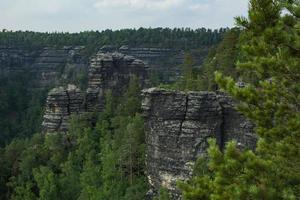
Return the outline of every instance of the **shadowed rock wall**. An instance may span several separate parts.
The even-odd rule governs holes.
[[[46,47],[42,49],[36,50],[32,50],[24,48],[18,47],[12,47],[0,46],[0,74],[19,73],[24,73],[32,75],[31,82],[32,87],[37,88],[44,88],[50,86],[57,86],[63,79],[68,80],[68,75],[71,71],[75,73],[82,70],[87,69],[88,65],[86,60],[83,55],[84,47],[78,46],[72,47],[50,48]]]
[[[115,96],[120,96],[127,87],[129,83],[130,77],[134,75],[139,79],[142,86],[147,85],[148,81],[148,67],[143,61],[130,56],[119,53],[98,53],[91,60],[89,70],[89,80],[87,94],[87,110],[90,111],[102,110],[104,103],[104,98],[106,91],[111,90]]]
[[[172,199],[180,199],[180,195],[176,188],[176,180],[186,180],[191,177],[193,165],[198,156],[205,155],[208,147],[207,138],[216,138],[217,142],[222,149],[229,140],[235,139],[242,148],[255,148],[256,139],[253,133],[253,125],[234,109],[234,103],[229,97],[224,94],[219,94],[212,92],[191,92],[185,93],[152,88],[143,91],[143,100],[142,105],[145,122],[146,144],[146,165],[148,180],[154,191],[157,192],[161,186],[168,189],[172,195]]]
[[[184,50],[169,49],[159,48],[154,48],[130,47],[126,45],[118,48],[111,46],[103,46],[100,51],[103,52],[119,52],[124,54],[133,56],[144,61],[149,67],[151,71],[157,74],[166,82],[174,82],[177,78],[181,76],[181,72],[182,68],[180,65],[182,65],[184,61]],[[211,47],[204,46],[200,49],[194,49],[190,51],[190,52],[195,60],[196,65],[200,66],[203,62],[208,54]]]
[[[51,90],[48,94],[48,96],[46,104],[46,108],[42,125],[43,131],[48,133],[53,132],[66,132],[68,128],[68,123],[69,117],[73,114],[80,114],[85,111],[84,100],[84,96],[83,92],[74,85],[68,85],[68,88],[61,87],[55,88]]]
[[[89,80],[87,92],[82,92],[75,85],[70,85],[67,87],[61,87],[55,88],[49,92],[46,105],[46,110],[44,115],[43,130],[45,133],[62,132],[66,132],[68,129],[68,121],[71,114],[78,114],[86,112],[99,112],[103,109],[105,94],[108,90],[111,90],[115,96],[121,96],[129,84],[130,77],[134,75],[139,79],[141,85],[143,86],[147,85],[148,79],[148,70],[147,65],[140,60],[133,57],[118,53],[97,53],[91,60],[89,68]]]

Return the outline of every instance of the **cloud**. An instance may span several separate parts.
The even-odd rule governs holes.
[[[75,32],[87,30],[119,29],[124,28],[155,27],[185,27],[198,28],[202,27],[213,28],[228,27],[233,26],[234,22],[233,18],[238,15],[245,15],[247,8],[247,0],[50,0],[0,0],[0,29],[19,30],[52,31],[66,31]]]
[[[188,7],[191,11],[197,12],[201,12],[205,11],[205,12],[209,10],[211,7],[209,4],[193,4]]]
[[[207,1],[203,0],[202,2],[198,2],[190,3],[189,5],[189,9],[196,12],[200,12],[202,11],[207,12],[211,12],[211,16],[212,15],[218,14],[215,12],[224,11],[233,12],[231,11],[238,12],[245,11],[246,7],[247,9],[248,2],[245,0],[213,0]],[[225,17],[227,16],[222,16]]]
[[[125,9],[135,9],[158,10],[163,10],[170,9],[177,6],[184,4],[184,0],[99,0],[93,5],[100,10],[110,8],[116,9],[114,8]]]

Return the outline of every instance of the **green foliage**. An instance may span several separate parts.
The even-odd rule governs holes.
[[[144,175],[144,125],[142,117],[138,113],[140,110],[140,88],[136,77],[132,77],[127,91],[125,94],[121,104],[114,110],[112,104],[107,104],[107,106],[100,118],[103,118],[98,123],[97,128],[101,135],[102,136],[100,140],[102,152],[101,160],[103,164],[102,170],[103,178],[103,199],[144,199],[147,187]],[[114,112],[116,113],[114,117],[111,118],[107,116],[112,116]]]
[[[162,84],[158,86],[166,89],[176,90],[189,91],[214,91],[218,89],[218,86],[215,80],[215,72],[217,71],[221,72],[225,75],[229,75],[235,78],[239,77],[241,74],[237,68],[235,63],[240,56],[239,52],[240,48],[239,42],[240,40],[240,30],[236,28],[233,28],[224,33],[224,37],[217,47],[212,47],[209,52],[208,56],[205,58],[204,62],[200,68],[195,66],[195,62],[192,54],[188,53],[185,54],[184,62],[182,65],[182,77],[178,79],[175,83],[171,84]]]
[[[195,62],[193,57],[190,53],[186,53],[184,59],[184,61],[182,65],[182,77],[178,79],[175,83],[169,84],[160,84],[159,87],[167,89],[173,90],[192,91],[190,90],[196,91],[200,90],[201,86],[200,81],[199,71],[198,73],[195,67]]]
[[[200,73],[200,80],[201,78],[200,84],[202,90],[217,90],[218,88],[214,75],[215,71],[223,72],[222,74],[236,78],[240,76],[237,68],[235,63],[239,57],[240,48],[239,43],[240,30],[235,28],[225,33],[224,38],[216,48],[211,50],[202,67]]]
[[[57,182],[56,184],[57,178],[55,174],[54,174],[52,170],[47,167],[41,167],[38,169],[34,169],[33,172],[34,179],[36,182],[39,189],[39,199],[43,200],[52,199],[58,199],[58,189]]]
[[[71,200],[75,199],[108,200],[137,200],[144,199],[147,189],[146,178],[144,174],[144,165],[145,161],[144,156],[144,123],[140,113],[140,88],[136,77],[132,77],[128,89],[124,95],[120,100],[113,97],[111,92],[107,92],[105,108],[98,118],[93,114],[89,114],[77,116],[73,116],[70,122],[69,133],[65,135],[60,133],[48,135],[37,134],[29,139],[16,139],[4,148],[0,150],[0,198],[17,200],[26,199],[30,200],[39,199],[43,200],[62,199]],[[92,126],[91,119],[98,121],[96,127]]]
[[[189,28],[177,28],[173,29],[165,28],[141,28],[137,29],[125,29],[113,31],[112,30],[96,31],[88,31],[77,33],[61,33],[57,32],[49,33],[43,33],[27,31],[24,32],[20,31],[13,32],[13,31],[2,30],[0,33],[0,45],[15,46],[24,47],[24,48],[33,50],[42,48],[46,46],[57,46],[55,47],[81,45],[86,46],[86,55],[90,55],[103,45],[110,45],[115,46],[128,45],[136,47],[155,47],[181,49],[196,49],[205,46],[210,46],[216,44],[221,40],[224,33],[227,29],[222,28],[218,30],[214,30],[202,28],[194,30]]]
[[[44,105],[46,95],[46,91],[30,91],[29,88],[30,79],[30,75],[26,75],[18,73],[7,76],[1,76],[0,79],[0,132],[0,147],[10,142],[13,138],[18,137],[26,137],[30,136],[34,133],[40,131],[40,127],[42,120],[43,105]]]
[[[155,87],[160,86],[158,85],[162,82],[163,78],[162,74],[159,74],[159,73],[155,71],[151,71],[150,73],[149,82],[150,80],[150,85],[151,87]]]
[[[169,191],[164,188],[161,188],[159,192],[159,193],[158,197],[155,197],[154,200],[170,200],[170,196],[168,192]]]
[[[186,199],[259,199],[274,199],[295,200],[299,198],[300,190],[300,110],[299,104],[300,84],[300,64],[299,53],[300,35],[299,28],[300,24],[299,15],[300,6],[299,1],[250,0],[249,19],[239,17],[237,21],[244,30],[241,37],[242,47],[242,54],[238,66],[242,73],[247,85],[243,88],[238,87],[234,79],[217,73],[216,80],[221,87],[241,102],[239,107],[240,111],[256,124],[256,132],[259,137],[255,153],[248,150],[242,151],[237,148],[235,142],[228,143],[225,150],[221,152],[215,142],[210,141],[208,169],[210,171],[202,176],[196,176],[188,183],[180,185]]]

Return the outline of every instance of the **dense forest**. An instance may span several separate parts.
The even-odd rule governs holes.
[[[218,30],[214,30],[203,28],[198,29],[182,28],[168,29],[170,28],[140,28],[138,29],[125,29],[114,31],[110,30],[100,31],[89,31],[77,33],[43,33],[27,31],[13,31],[3,30],[0,33],[0,45],[13,46],[19,46],[34,49],[41,48],[47,46],[86,46],[88,51],[94,51],[104,45],[118,46],[127,45],[134,47],[151,47],[168,48],[184,50],[195,49],[205,46],[211,46],[219,43],[222,39],[224,33],[229,29],[221,28]]]
[[[238,60],[235,67],[242,75],[235,78],[236,74],[231,75],[228,69],[216,68],[221,70],[215,74],[215,81],[221,89],[240,101],[239,110],[255,124],[255,130],[259,139],[257,143],[256,151],[241,150],[235,141],[228,143],[225,149],[221,151],[214,140],[210,140],[209,156],[200,158],[194,172],[194,177],[189,183],[178,183],[182,190],[184,199],[188,200],[201,199],[254,199],[283,200],[298,200],[300,193],[300,112],[299,102],[300,86],[300,69],[299,48],[300,34],[299,29],[300,5],[299,1],[250,0],[249,18],[239,17],[235,20],[242,31],[239,40],[239,51]],[[238,83],[238,78],[243,78],[243,85]],[[231,66],[231,62],[225,62],[225,66]],[[211,63],[218,63],[217,60]]]
[[[219,43],[228,29],[222,28],[218,30],[212,30],[203,28],[194,30],[188,28],[184,29],[152,28],[142,28],[138,29],[126,29],[115,31],[107,30],[99,32],[95,31],[76,33],[44,33],[25,31],[11,31],[3,30],[0,33],[0,46],[9,47],[14,47],[23,48],[27,50],[35,50],[47,47],[56,47],[81,45],[86,46],[85,51],[85,55],[89,57],[94,54],[104,45],[120,47],[122,45],[128,45],[134,47],[155,47],[179,49],[188,51],[191,49],[201,49],[202,46],[213,46]],[[49,88],[44,88],[38,91],[31,90],[30,84],[33,77],[29,74],[17,72],[9,73],[9,75],[0,73],[0,86],[1,90],[0,99],[2,103],[0,115],[1,122],[0,123],[0,147],[6,144],[16,137],[28,137],[40,131],[40,125],[42,120],[43,108],[46,98],[47,92]],[[81,77],[68,77],[73,82],[82,87],[81,78],[86,79],[87,73],[80,73]],[[152,82],[157,82],[152,85],[158,85],[162,79],[156,76]]]
[[[1,199],[101,199],[105,200],[110,199],[118,200],[123,199],[144,199],[149,188],[144,174],[145,166],[144,156],[145,152],[144,123],[141,114],[141,107],[140,88],[134,76],[126,93],[121,98],[113,97],[111,93],[106,94],[106,105],[103,112],[78,116],[74,116],[70,122],[69,133],[65,135],[58,134],[46,135],[41,134],[42,115],[48,89],[31,90],[29,85],[32,77],[21,72],[2,76],[1,83],[1,125],[1,133],[0,170],[1,177],[0,181]],[[105,44],[115,45],[130,44],[134,46],[151,46],[167,48],[184,49],[197,48],[203,45],[216,45],[228,30],[223,28],[218,31],[181,29],[140,29],[138,30],[125,30],[113,32],[109,31],[99,32],[86,32],[78,34],[58,33],[11,32],[7,31],[0,33],[0,40],[2,45],[19,46],[35,49],[47,46],[80,45],[87,45],[91,52]],[[184,77],[199,77],[199,71],[192,70],[194,64],[192,56],[188,52],[183,65]],[[151,77],[151,87],[160,85],[160,80]],[[168,198],[166,191],[162,190],[161,198]],[[172,35],[174,41],[168,41]],[[212,59],[208,56],[206,63]],[[215,54],[213,48],[211,54]],[[91,124],[91,118],[95,123]],[[181,78],[178,82],[182,82]]]
[[[140,87],[136,78],[132,77],[129,87],[123,96],[119,99],[112,96],[112,93],[108,92],[106,96],[106,105],[103,112],[73,117],[70,123],[69,132],[67,135],[59,134],[54,134],[46,135],[37,133],[29,139],[16,139],[11,143],[1,150],[0,163],[0,170],[1,174],[0,185],[0,199],[18,199],[22,200],[45,199],[104,199],[102,200],[113,199],[117,200],[124,199],[128,199],[137,200],[144,199],[147,191],[147,183],[144,174],[144,143],[143,120],[139,113],[141,108],[140,91]],[[96,125],[91,125],[91,118],[97,121]]]
[[[16,137],[25,138],[32,136],[33,134],[41,131],[41,125],[42,121],[43,109],[45,102],[47,93],[47,89],[39,90],[30,90],[30,82],[32,78],[29,74],[19,73],[13,73],[8,76],[0,76],[0,105],[0,125],[1,129],[0,140],[0,147],[2,147]]]
[[[215,91],[219,89],[217,84],[215,78],[214,72],[217,71],[221,72],[225,75],[229,75],[234,78],[243,78],[243,72],[237,68],[235,64],[241,55],[239,54],[240,48],[240,38],[241,30],[237,28],[233,28],[224,33],[223,40],[217,45],[211,48],[208,55],[200,68],[196,64],[195,59],[188,51],[185,55],[184,61],[181,66],[182,70],[182,76],[175,81],[174,83],[170,84],[160,84],[160,87],[168,89],[188,91]]]
[[[3,30],[0,34],[0,45],[17,45],[35,49],[45,46],[84,45],[92,50],[106,44],[119,46],[124,45],[157,47],[183,49],[187,52],[182,67],[183,75],[173,84],[162,84],[158,81],[154,81],[153,86],[186,91],[197,90],[216,90],[228,93],[239,102],[238,110],[254,123],[258,141],[256,151],[240,149],[235,141],[230,142],[221,151],[214,140],[209,140],[208,155],[199,158],[194,168],[193,178],[186,182],[178,182],[178,187],[186,200],[299,200],[300,190],[300,52],[300,3],[296,0],[249,0],[249,16],[236,18],[237,27],[229,30],[225,29],[214,31],[203,29],[146,29],[94,32],[70,33],[52,33],[14,32]],[[145,145],[144,122],[141,112],[141,88],[136,77],[132,75],[128,88],[121,97],[114,97],[110,91],[106,95],[105,107],[103,111],[71,117],[68,134],[41,134],[40,126],[46,90],[27,94],[28,77],[16,74],[12,79],[3,76],[0,81],[0,108],[1,120],[0,125],[6,134],[0,136],[0,181],[0,199],[31,200],[77,199],[82,200],[144,200],[149,187],[145,173]],[[194,58],[188,52],[191,48],[217,44],[212,50],[201,67],[195,66]],[[169,200],[169,194],[163,187],[157,200]]]

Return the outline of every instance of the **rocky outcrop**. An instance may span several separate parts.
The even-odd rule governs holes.
[[[90,59],[86,54],[85,47],[83,46],[46,47],[39,49],[33,49],[22,47],[18,47],[0,46],[0,74],[6,74],[16,72],[25,72],[32,75],[31,82],[33,88],[41,88],[59,86],[62,82],[74,84],[74,75],[83,72],[87,73],[88,63]],[[165,82],[172,82],[181,75],[181,65],[184,59],[184,50],[157,48],[134,47],[124,46],[119,48],[111,45],[107,45],[100,48],[100,53],[110,53],[117,52],[134,57],[146,63],[150,70]],[[210,47],[205,46],[199,50],[190,50],[196,62],[196,65],[200,66],[207,55],[209,51]]]
[[[79,46],[71,47],[67,47],[67,46],[59,48],[50,47],[46,47],[42,49],[31,50],[26,48],[18,47],[12,47],[0,46],[0,74],[19,73],[25,73],[31,76],[31,83],[32,87],[37,88],[44,88],[50,86],[58,86],[62,81],[66,82],[70,80],[68,76],[73,73],[78,73],[76,72],[82,71],[88,67],[87,60],[84,56],[84,47]]]
[[[91,59],[89,69],[89,80],[87,92],[82,92],[74,86],[70,86],[67,88],[62,87],[54,88],[48,95],[46,106],[46,111],[44,117],[43,128],[45,133],[60,132],[66,132],[68,127],[68,120],[70,115],[88,112],[99,112],[103,109],[105,93],[109,90],[113,91],[114,96],[120,96],[128,86],[131,76],[135,75],[139,79],[141,86],[146,86],[148,81],[148,70],[147,65],[140,60],[133,57],[118,53],[98,53]]]
[[[129,47],[125,45],[119,48],[114,46],[106,45],[101,48],[100,52],[119,52],[124,54],[133,56],[144,61],[148,65],[150,70],[155,73],[159,74],[159,75],[164,81],[169,82],[176,80],[176,78],[180,76],[181,72],[181,68],[179,65],[183,64],[184,56],[184,52],[183,50],[156,48]],[[200,50],[192,50],[191,52],[195,60],[196,64],[200,66],[203,62],[209,51],[209,47],[204,47]]]
[[[163,80],[167,82],[171,82],[175,80],[176,78],[180,76],[181,71],[179,65],[183,63],[184,53],[183,51],[179,50],[170,49],[154,48],[131,48],[127,46],[122,46],[119,50],[119,51],[128,55],[131,55],[144,61],[148,64],[151,71],[162,76]]]
[[[178,92],[152,88],[143,91],[143,99],[142,106],[145,119],[146,147],[146,165],[148,180],[154,191],[158,191],[160,187],[164,187],[168,189],[172,195],[172,199],[180,199],[180,195],[176,188],[176,180],[186,180],[191,177],[193,164],[198,157],[205,155],[208,146],[207,141],[208,138],[215,138],[221,149],[228,141],[233,139],[237,141],[241,148],[255,148],[256,139],[253,133],[253,125],[234,109],[234,101],[224,94],[211,92]]]
[[[21,48],[10,47],[4,46],[0,46],[0,74],[8,74],[8,73],[13,71],[17,72],[26,70],[23,66],[28,66],[34,63],[34,61],[37,55],[37,52],[32,51]]]
[[[84,102],[84,94],[74,85],[69,85],[66,87],[60,87],[52,89],[48,94],[46,105],[46,109],[42,126],[43,126],[43,131],[47,133],[56,132],[66,132],[68,129],[68,123],[69,117],[73,114],[80,114],[85,111]]]
[[[108,90],[112,91],[114,95],[119,96],[122,94],[127,87],[131,76],[135,75],[139,79],[142,86],[146,86],[148,83],[148,66],[141,60],[137,59],[132,56],[128,56],[120,53],[97,53],[91,60],[89,71],[89,80],[87,94],[87,110],[89,111],[102,110],[104,103],[104,98],[105,94]]]

